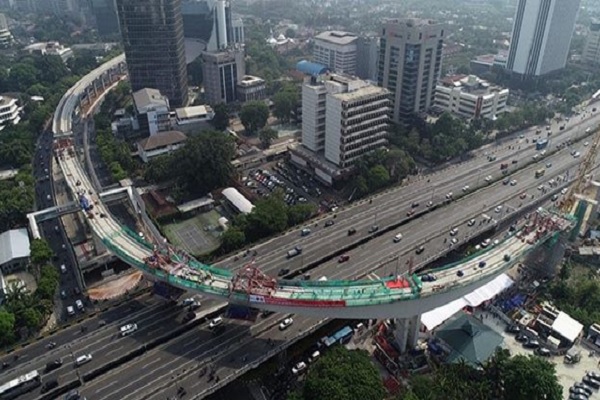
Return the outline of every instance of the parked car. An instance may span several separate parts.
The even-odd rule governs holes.
[[[507,334],[508,333],[515,334],[519,334],[521,331],[519,326],[515,324],[511,324],[513,325],[509,325],[506,329]]]
[[[292,373],[294,374],[298,374],[304,371],[307,367],[307,366],[305,362],[298,362],[292,369]]]
[[[547,348],[543,347],[539,347],[533,352],[537,355],[543,357],[549,357],[552,355],[551,351]]]

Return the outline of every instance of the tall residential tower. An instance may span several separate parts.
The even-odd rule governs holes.
[[[524,79],[534,77],[538,77],[562,69],[566,66],[569,49],[580,4],[580,0],[519,0],[515,17],[507,66],[507,70],[515,75]]]
[[[426,111],[434,104],[435,88],[441,72],[443,43],[445,31],[443,25],[430,20],[418,19],[390,19],[385,22],[381,32],[380,49],[378,64],[378,85],[388,89],[393,94],[393,110],[392,119],[396,122],[404,121],[412,115],[416,115]]]
[[[171,105],[175,107],[186,106],[188,101],[188,89],[182,18],[181,11],[181,0],[117,0],[117,8],[131,85],[134,92],[144,88],[150,88],[157,89],[168,98]]]

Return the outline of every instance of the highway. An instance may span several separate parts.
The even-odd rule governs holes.
[[[525,204],[531,201],[530,195],[526,200],[519,199],[519,194],[526,190],[530,193],[538,192],[536,186],[557,176],[567,170],[572,170],[577,161],[564,150],[555,156],[548,158],[554,165],[543,179],[535,179],[533,173],[537,166],[533,166],[512,177],[519,182],[516,186],[497,184],[485,190],[486,196],[476,195],[462,199],[450,206],[442,208],[413,221],[402,227],[405,237],[399,245],[392,242],[395,231],[374,239],[368,243],[368,251],[364,248],[348,252],[350,259],[347,263],[341,264],[334,260],[319,267],[313,273],[314,277],[324,275],[332,278],[341,279],[371,272],[374,266],[390,258],[390,254],[400,254],[399,268],[401,273],[406,270],[406,260],[414,254],[414,244],[427,242],[427,249],[443,250],[449,246],[443,240],[449,238],[448,232],[452,221],[464,221],[485,212],[498,220],[501,216],[483,205],[493,208],[501,202],[505,208],[517,207],[521,203]],[[136,365],[128,364],[86,385],[82,392],[91,398],[109,399],[114,398],[161,399],[168,395],[174,394],[178,386],[183,385],[189,393],[202,392],[210,387],[206,377],[200,378],[197,369],[209,362],[214,364],[218,375],[223,377],[239,369],[238,360],[246,355],[248,363],[264,355],[261,351],[248,353],[247,349],[264,348],[264,336],[276,341],[281,340],[281,332],[276,328],[253,339],[248,336],[233,349],[228,348],[213,362],[206,360],[208,355],[201,356],[206,350],[202,348],[184,355],[182,360],[181,348],[190,347],[190,338],[186,336],[179,337],[158,349],[141,357],[136,361]],[[294,324],[290,329],[309,329],[310,326],[318,323],[317,319],[297,316]],[[456,224],[459,228],[458,238],[464,238],[468,233],[475,234],[477,230],[486,229],[490,226],[475,224],[472,228]],[[151,364],[157,358],[167,367],[144,368],[143,379],[140,379],[140,370],[145,365]],[[374,272],[380,275],[386,275],[394,269],[388,265]],[[114,382],[135,382],[120,390]],[[433,221],[448,220],[447,231],[438,224]],[[227,324],[235,326],[231,330],[237,331],[239,322],[227,320]],[[99,389],[110,386],[111,393],[105,393]],[[258,329],[266,322],[259,321],[253,328]],[[230,352],[234,353],[237,361],[232,364]],[[278,315],[270,318],[283,319],[286,315]],[[162,385],[168,386],[167,390],[157,390]],[[534,201],[539,200],[540,196],[536,193]],[[511,213],[501,212],[505,217]],[[184,367],[189,376],[185,377]]]

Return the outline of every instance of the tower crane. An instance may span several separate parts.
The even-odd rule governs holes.
[[[573,207],[576,202],[577,195],[583,192],[585,180],[587,175],[590,174],[594,166],[594,162],[600,148],[600,128],[596,128],[592,143],[579,168],[574,184],[571,185],[560,206],[560,210],[564,213],[569,213],[573,211]]]

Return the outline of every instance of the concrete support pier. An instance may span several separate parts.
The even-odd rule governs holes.
[[[394,320],[395,329],[394,330],[394,335],[399,348],[402,353],[405,353],[409,349],[416,347],[418,341],[421,322],[421,315],[417,315],[410,318],[398,319]]]

